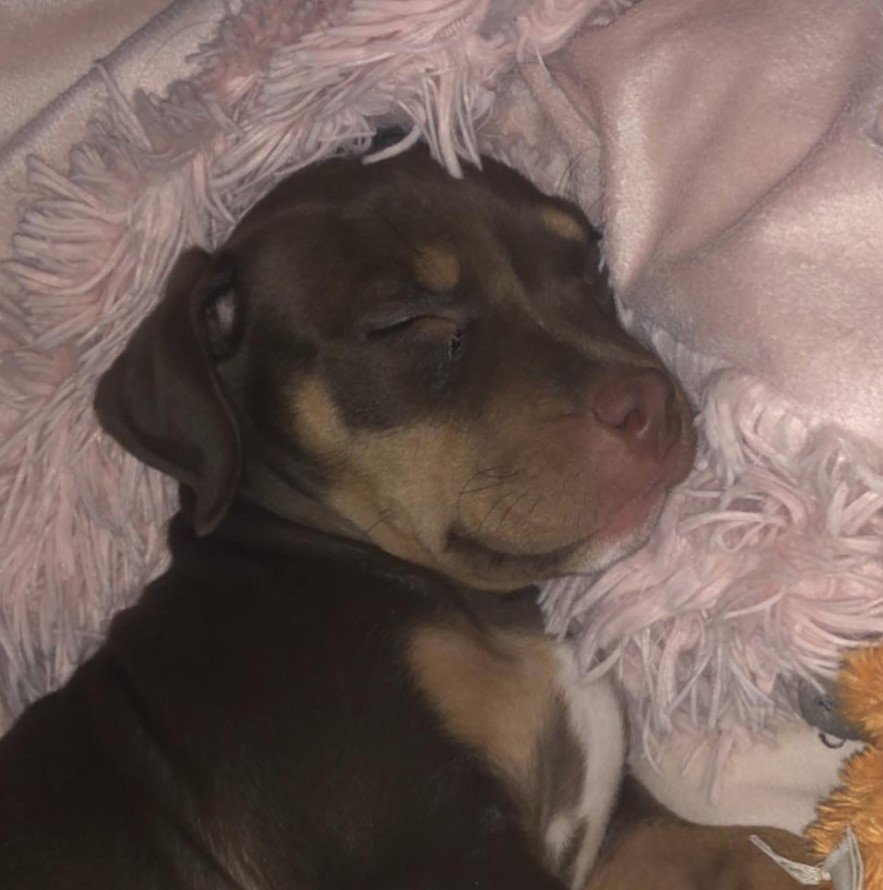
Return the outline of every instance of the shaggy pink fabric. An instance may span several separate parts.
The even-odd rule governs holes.
[[[31,158],[29,191],[13,242],[14,260],[6,269],[19,286],[0,295],[0,725],[6,724],[27,703],[60,683],[98,638],[110,614],[160,570],[164,561],[164,524],[174,501],[170,483],[126,456],[97,429],[90,407],[95,380],[155,300],[174,256],[187,244],[217,245],[247,207],[287,173],[339,150],[364,149],[379,122],[410,122],[454,173],[461,157],[477,159],[475,127],[492,106],[492,86],[520,54],[533,57],[561,47],[581,21],[607,22],[627,3],[615,0],[249,0],[222,24],[216,41],[201,53],[199,74],[174,86],[166,98],[124,94],[107,75],[107,108],[92,121],[90,141],[73,147],[69,170],[63,175],[36,157]]]
[[[643,750],[652,760],[673,731],[718,739],[717,762],[737,743],[794,714],[795,680],[835,672],[842,647],[883,631],[883,135],[883,29],[879,4],[865,0],[644,0],[606,29],[583,30],[543,66],[526,67],[495,109],[488,140],[543,185],[574,194],[604,228],[607,259],[628,326],[655,343],[701,407],[702,458],[693,476],[671,501],[649,546],[591,583],[580,579],[554,584],[546,595],[552,628],[574,635],[585,667],[599,673],[615,666],[625,681]],[[506,140],[517,120],[520,139]]]

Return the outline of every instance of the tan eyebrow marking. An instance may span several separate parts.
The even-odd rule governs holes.
[[[428,289],[434,291],[444,291],[452,289],[458,283],[460,275],[460,264],[458,258],[450,249],[437,245],[427,245],[417,249],[413,261],[413,271],[419,283]]]
[[[585,236],[584,228],[572,214],[558,207],[547,205],[541,208],[539,215],[541,221],[546,228],[558,236],[567,240],[582,241]]]

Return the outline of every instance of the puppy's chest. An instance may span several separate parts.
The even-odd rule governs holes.
[[[574,888],[583,886],[597,854],[618,787],[624,760],[624,734],[620,706],[610,683],[581,683],[572,653],[564,646],[533,630],[491,625],[483,628],[455,619],[420,626],[409,635],[407,657],[420,689],[448,735],[474,752],[498,778],[515,803],[528,839],[549,869]]]

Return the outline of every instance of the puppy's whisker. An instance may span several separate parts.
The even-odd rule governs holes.
[[[524,517],[524,522],[530,519],[536,511],[543,500],[545,500],[545,496],[541,494],[535,499],[533,504]]]
[[[505,493],[496,500],[494,502],[486,513],[476,529],[476,535],[480,535],[483,530],[485,525],[499,505],[507,498],[511,496],[511,493]]]
[[[478,485],[474,487],[461,489],[460,496],[479,493],[494,489],[506,484],[509,479],[499,479],[499,480],[483,485]]]
[[[383,512],[376,521],[366,529],[361,530],[366,537],[366,538],[380,526],[390,521],[395,513],[391,509]]]
[[[521,474],[522,470],[516,470],[501,472],[503,467],[493,467],[475,472],[465,484],[458,494],[457,499],[458,508],[461,500],[465,495],[484,492],[500,486]],[[493,480],[485,484],[472,484],[477,480],[486,478]]]
[[[513,501],[502,513],[497,523],[498,529],[502,529],[505,520],[516,506],[528,497],[529,492],[524,492]]]
[[[508,479],[515,478],[523,472],[521,469],[508,470],[501,466],[499,467],[493,467],[478,471],[474,476],[486,476],[497,479]]]

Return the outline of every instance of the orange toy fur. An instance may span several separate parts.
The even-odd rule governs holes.
[[[838,680],[838,690],[843,717],[861,729],[868,742],[867,746],[847,761],[841,772],[842,783],[818,808],[817,820],[808,828],[807,835],[820,857],[826,857],[840,842],[847,827],[851,825],[860,847],[865,869],[864,890],[883,890],[883,646],[854,650],[848,654]]]

